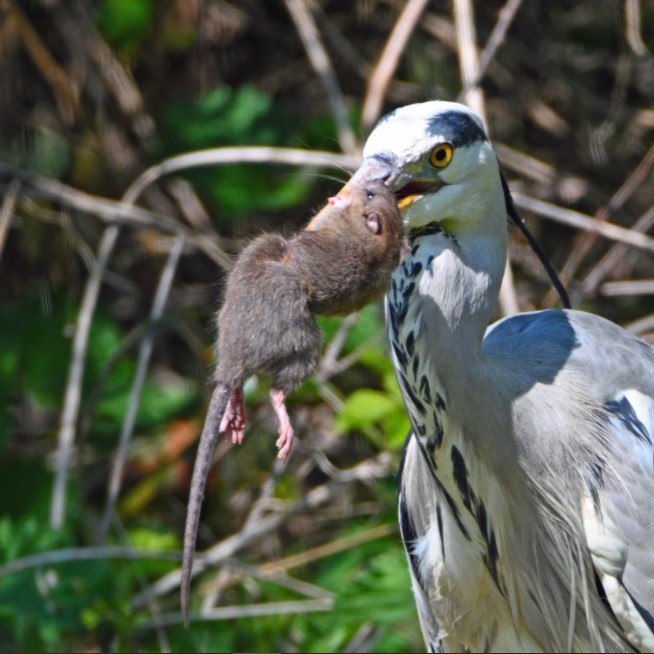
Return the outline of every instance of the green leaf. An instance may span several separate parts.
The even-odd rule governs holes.
[[[68,168],[71,161],[71,152],[69,143],[66,138],[56,131],[44,126],[39,126],[33,133],[33,137],[26,155],[25,166],[32,171],[42,175],[50,177],[61,178]]]
[[[109,42],[131,53],[136,51],[145,35],[149,29],[154,15],[154,6],[152,0],[102,0],[99,8],[98,23],[100,29]]]
[[[338,430],[345,431],[364,428],[369,424],[381,421],[396,409],[397,403],[385,393],[369,389],[362,389],[352,393],[347,399],[335,423]]]

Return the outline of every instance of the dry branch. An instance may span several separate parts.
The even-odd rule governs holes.
[[[310,63],[320,79],[327,95],[332,115],[336,125],[339,141],[343,150],[350,155],[356,154],[359,150],[354,133],[348,122],[347,108],[331,62],[322,42],[313,16],[303,0],[285,0],[285,3],[303,43]]]
[[[200,613],[191,613],[189,617],[192,622],[227,620],[243,618],[290,614],[294,615],[311,612],[333,610],[333,600],[324,597],[324,599],[304,600],[273,602],[258,604],[227,606],[205,610]],[[142,628],[152,628],[159,626],[179,625],[183,623],[181,612],[164,614],[152,618],[144,624]]]
[[[649,175],[654,165],[654,145],[652,145],[636,167],[612,196],[607,204],[596,212],[595,220],[604,222],[608,220],[610,216],[622,207]],[[560,273],[561,280],[565,283],[574,276],[583,259],[587,254],[597,238],[597,233],[589,232],[579,237]]]
[[[365,132],[369,131],[380,115],[382,108],[384,97],[407,43],[419,19],[428,3],[428,0],[408,0],[394,26],[385,45],[379,60],[368,81],[367,90],[362,109],[362,126]]]
[[[606,282],[600,286],[600,294],[607,296],[645,295],[649,295],[654,294],[654,280],[625,280]]]
[[[315,487],[306,494],[304,498],[292,505],[284,513],[262,517],[256,522],[216,544],[200,556],[196,555],[192,572],[193,578],[210,566],[215,566],[225,561],[244,548],[276,529],[293,516],[308,511],[314,511],[321,506],[334,499],[334,496],[345,490],[350,481],[344,483],[333,482]],[[352,480],[368,480],[382,477],[390,473],[390,458],[387,453],[383,452],[376,457],[358,464],[348,470]],[[181,580],[181,568],[165,575],[152,585],[146,593],[141,593],[133,598],[131,604],[136,609],[143,607],[150,599],[170,592],[178,588]]]
[[[463,87],[468,90],[464,93],[464,102],[479,114],[488,130],[483,90],[473,84],[479,73],[479,63],[476,42],[473,7],[470,0],[453,0],[455,30],[457,39],[459,59],[459,64]],[[520,309],[515,288],[510,260],[507,255],[505,271],[500,290],[499,299],[503,315],[511,315],[517,313]]]
[[[458,101],[463,101],[472,88],[479,86],[484,77],[489,66],[503,42],[510,26],[523,0],[508,0],[500,12],[496,23],[480,56],[475,77],[471,80],[465,83],[463,88],[459,96]]]
[[[150,330],[145,333],[140,345],[136,369],[130,393],[128,406],[123,422],[118,445],[115,454],[109,479],[106,504],[103,518],[100,528],[100,541],[104,542],[108,534],[116,501],[120,492],[127,458],[128,450],[135,423],[148,368],[154,345],[154,332]],[[155,325],[162,317],[170,291],[176,269],[184,247],[184,241],[183,237],[177,237],[174,242],[165,265],[162,271],[149,318],[150,325]]]
[[[583,213],[561,207],[544,201],[529,197],[521,193],[513,192],[512,194],[515,202],[518,207],[532,212],[537,215],[583,231],[594,232],[606,238],[654,253],[654,239],[629,229],[624,228],[609,222],[601,222]]]
[[[20,180],[14,179],[8,186],[3,198],[2,204],[0,207],[0,259],[1,259],[9,229],[13,217],[17,199],[20,188]]]
[[[130,559],[180,561],[181,553],[177,551],[140,550],[131,547],[91,547],[69,548],[43,552],[12,560],[0,567],[0,578],[12,574],[26,570],[70,562],[85,561],[91,560]]]

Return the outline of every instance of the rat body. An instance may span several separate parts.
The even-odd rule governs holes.
[[[284,402],[286,396],[313,372],[319,360],[322,336],[313,314],[341,315],[354,311],[380,296],[387,288],[392,271],[399,263],[403,239],[401,217],[392,194],[380,181],[362,188],[348,187],[329,201],[329,205],[321,214],[330,218],[310,226],[289,241],[275,234],[265,234],[252,241],[240,254],[227,280],[223,305],[218,314],[217,365],[214,376],[216,383],[200,440],[192,479],[185,532],[181,590],[184,621],[188,626],[188,601],[192,562],[203,495],[212,455],[219,434],[223,433],[235,443],[242,443],[245,425],[242,388],[247,376],[258,374],[271,379],[270,398],[279,426],[278,457],[284,459],[291,450],[293,431]]]

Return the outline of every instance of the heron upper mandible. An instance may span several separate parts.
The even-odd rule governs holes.
[[[399,518],[423,634],[429,651],[654,651],[654,349],[606,319],[580,311],[548,310],[514,315],[487,327],[496,306],[507,255],[507,213],[516,212],[480,117],[462,105],[437,101],[402,107],[379,121],[364,147],[364,164],[350,183],[369,175],[382,176],[395,191],[409,235],[410,253],[393,275],[385,306],[392,358],[412,426],[399,474]]]

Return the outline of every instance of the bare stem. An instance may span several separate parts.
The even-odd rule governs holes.
[[[0,210],[0,257],[1,259],[7,236],[14,212],[18,195],[20,188],[20,180],[14,179],[10,184],[5,193]]]
[[[364,130],[368,131],[380,116],[384,98],[395,71],[409,39],[419,19],[428,3],[428,0],[408,0],[405,5],[390,34],[377,64],[369,78],[366,95],[363,103],[362,114],[362,125]]]
[[[105,542],[110,527],[115,505],[122,483],[129,445],[133,432],[141,397],[154,344],[154,333],[151,328],[144,335],[139,350],[137,366],[130,393],[129,404],[123,422],[118,446],[114,458],[108,486],[106,507],[100,529],[100,541]],[[172,285],[175,272],[184,247],[184,238],[178,237],[174,242],[161,275],[150,314],[149,320],[151,327],[161,319]]]
[[[599,221],[594,218],[583,213],[568,209],[518,193],[512,192],[513,198],[518,207],[532,212],[540,216],[584,231],[595,232],[603,237],[654,253],[654,239],[650,237],[632,230],[621,227],[607,221],[603,222]]]
[[[337,130],[340,144],[344,151],[353,156],[359,150],[354,133],[348,122],[346,104],[328,54],[322,42],[313,16],[303,0],[285,0],[285,3],[304,46],[311,65],[319,77],[327,95],[330,108]]]

